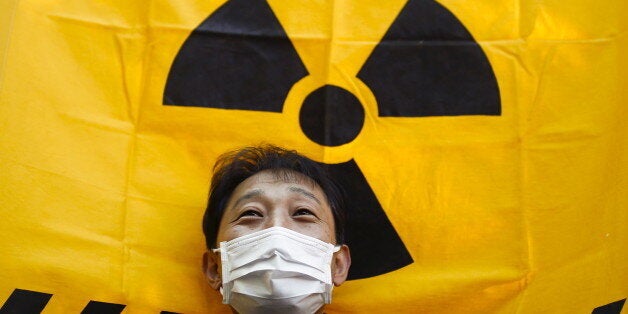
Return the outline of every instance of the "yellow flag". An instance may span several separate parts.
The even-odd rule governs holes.
[[[200,267],[205,248],[201,225],[214,160],[226,150],[259,143],[272,143],[294,149],[325,165],[349,192],[347,239],[354,259],[349,281],[334,289],[333,302],[325,308],[328,313],[562,313],[621,312],[628,293],[628,75],[628,5],[625,1],[493,0],[291,1],[269,0],[191,1],[84,1],[7,0],[0,3],[0,186],[1,206],[0,312],[95,313],[231,313],[217,292],[208,287]]]

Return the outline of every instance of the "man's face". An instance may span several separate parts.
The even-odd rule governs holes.
[[[237,186],[230,197],[221,220],[217,237],[217,242],[227,241],[251,233],[275,226],[284,227],[329,243],[336,243],[334,221],[332,212],[325,195],[321,188],[302,174],[294,172],[276,174],[270,171],[262,171],[250,177]]]
[[[336,244],[335,227],[333,215],[327,199],[321,188],[303,175],[296,172],[282,173],[277,174],[270,171],[262,171],[240,183],[233,192],[225,208],[219,227],[216,244],[269,228],[278,226],[286,228],[320,240],[329,243]],[[351,262],[349,248],[343,244],[338,251],[333,254],[331,265],[331,278],[334,285],[339,286],[346,280]],[[210,251],[204,253],[203,262],[203,269],[211,287],[217,290],[222,286],[221,273],[221,262],[220,253]]]

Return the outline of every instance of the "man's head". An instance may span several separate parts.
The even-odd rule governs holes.
[[[343,244],[344,238],[344,206],[341,191],[321,166],[312,160],[295,152],[269,145],[257,147],[249,147],[222,155],[215,164],[208,204],[203,221],[203,229],[208,250],[204,257],[204,266],[206,275],[212,287],[218,289],[222,285],[220,255],[211,251],[221,242],[231,240],[273,227],[282,227],[325,242],[338,245],[339,251],[333,254],[331,262],[331,279],[335,285],[340,285],[346,278],[350,264],[350,254],[347,246]]]

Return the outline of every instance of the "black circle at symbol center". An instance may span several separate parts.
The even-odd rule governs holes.
[[[325,85],[315,90],[306,97],[300,110],[299,120],[301,128],[307,137],[316,143],[327,146],[338,146],[350,142],[357,137],[363,126],[364,120],[364,110],[359,101],[352,93],[340,87],[331,85]]]

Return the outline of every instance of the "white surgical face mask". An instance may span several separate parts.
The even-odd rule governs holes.
[[[331,275],[331,262],[333,254],[341,248],[325,242],[282,227],[272,227],[228,241],[221,242],[219,248],[213,251],[221,253],[222,271],[222,285],[223,303],[229,304],[238,312],[243,314],[254,313],[314,313],[324,305],[331,302],[331,291],[333,287]]]

